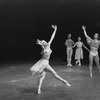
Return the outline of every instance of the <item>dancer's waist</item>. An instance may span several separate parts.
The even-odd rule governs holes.
[[[71,50],[73,48],[71,47],[67,47],[68,50]]]
[[[67,46],[67,48],[72,48],[72,46]]]
[[[94,56],[98,55],[98,51],[96,50],[92,50],[91,49],[90,54]]]
[[[49,57],[41,57],[41,59],[49,60],[51,58]]]
[[[91,47],[91,51],[97,51],[99,49],[95,47]]]

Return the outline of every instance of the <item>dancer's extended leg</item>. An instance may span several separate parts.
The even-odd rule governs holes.
[[[60,77],[50,65],[49,64],[46,68],[46,70],[50,72],[52,75],[53,73],[53,76],[57,79],[61,81],[68,86],[71,86],[67,81]]]

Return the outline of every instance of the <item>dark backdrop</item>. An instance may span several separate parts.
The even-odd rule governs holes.
[[[77,37],[80,36],[82,37],[82,40],[87,47],[90,47],[86,44],[86,40],[85,38],[81,27],[83,23],[87,28],[87,32],[90,37],[93,37],[93,34],[96,32],[100,33],[100,4],[99,0],[0,0],[0,60],[1,62],[10,61],[8,62],[15,61],[34,61],[39,59],[41,50],[40,46],[36,45],[36,40],[37,38],[41,39],[45,39],[48,42],[53,31],[52,27],[51,29],[51,24],[56,24],[58,27],[57,33],[51,47],[53,51],[51,58],[52,60],[56,60],[59,59],[63,61],[66,61],[66,53],[65,49],[66,49],[64,44],[67,37],[67,34],[70,33],[72,34],[72,38],[75,42],[77,41]],[[84,58],[85,58],[84,62],[88,60],[88,53],[85,49],[84,52]]]

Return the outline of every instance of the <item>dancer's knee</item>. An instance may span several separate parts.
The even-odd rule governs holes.
[[[53,76],[58,77],[58,74],[56,72],[52,74],[55,75]]]
[[[99,60],[94,61],[96,62],[96,66],[99,66]]]
[[[51,70],[51,73],[54,74],[52,75],[56,77],[57,75],[57,73],[53,70]]]
[[[46,74],[45,70],[44,73],[43,71],[40,75],[40,77],[43,77],[44,78]]]
[[[99,66],[99,62],[95,64],[97,65],[98,66]]]
[[[93,64],[92,61],[90,61],[89,64],[90,68]]]

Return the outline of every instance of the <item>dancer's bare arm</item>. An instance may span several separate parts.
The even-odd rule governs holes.
[[[84,32],[85,37],[86,37],[88,42],[91,42],[93,40],[87,35],[86,28],[83,24],[82,27],[82,28]]]
[[[98,40],[99,45],[100,47],[100,40]]]
[[[52,25],[52,27],[54,30],[54,31],[51,37],[49,43],[48,41],[49,46],[50,46],[55,36],[57,30],[57,26],[56,25]]]
[[[73,47],[72,45],[73,48],[77,45],[77,41],[74,45]]]
[[[65,41],[65,46],[68,46],[68,40]]]
[[[90,51],[89,50],[84,44],[83,42],[83,46],[86,50]]]

